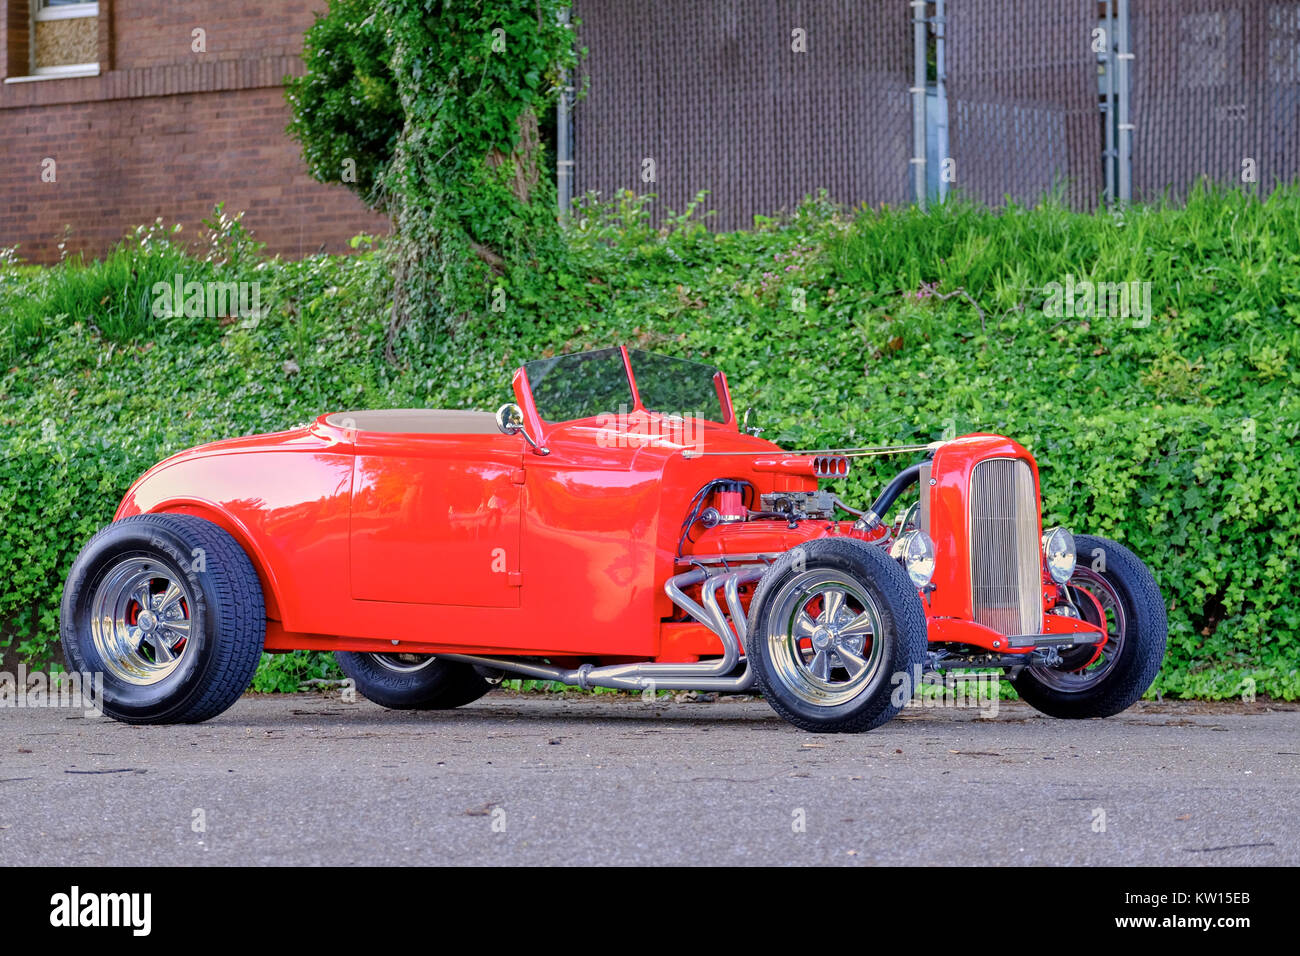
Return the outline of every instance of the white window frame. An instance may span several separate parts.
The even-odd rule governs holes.
[[[32,0],[32,17],[34,21],[44,21],[64,19],[85,18],[99,15],[98,1],[67,4],[51,7],[45,7],[42,0]]]
[[[31,26],[29,32],[29,52],[30,58],[28,75],[24,77],[5,78],[5,83],[49,79],[96,76],[100,73],[98,62],[40,67],[35,66],[37,51],[35,23],[68,19],[85,19],[99,16],[99,0],[45,7],[42,0],[30,0]]]

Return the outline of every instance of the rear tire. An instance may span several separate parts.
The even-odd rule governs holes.
[[[1078,596],[1076,602],[1085,619],[1101,624],[1094,618],[1104,617],[1109,635],[1096,660],[1091,646],[1063,652],[1063,665],[1056,668],[1027,667],[1011,681],[1020,696],[1034,708],[1050,716],[1068,719],[1106,717],[1121,713],[1142,697],[1155,679],[1163,660],[1167,639],[1167,620],[1164,602],[1150,570],[1129,549],[1107,538],[1079,535],[1074,537],[1080,562],[1068,585]],[[1089,601],[1083,591],[1095,595],[1101,608]]]
[[[850,538],[821,538],[796,547],[777,560],[762,577],[752,603],[745,651],[761,692],[776,712],[796,726],[812,732],[851,733],[874,729],[895,717],[915,692],[927,651],[927,624],[920,598],[904,569],[882,549]]]
[[[62,594],[60,633],[68,669],[82,674],[103,676],[103,691],[96,702],[105,714],[123,722],[139,724],[197,723],[225,711],[246,691],[260,660],[266,629],[264,598],[258,576],[247,554],[226,531],[206,519],[180,514],[140,514],[114,522],[97,533],[77,555]]]
[[[345,675],[354,681],[359,692],[373,702],[389,709],[410,710],[452,709],[479,699],[496,685],[482,676],[470,665],[461,662],[440,660],[431,655],[336,652],[336,658]]]

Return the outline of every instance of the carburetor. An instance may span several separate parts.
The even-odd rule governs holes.
[[[833,519],[835,512],[835,495],[828,491],[818,490],[816,491],[789,491],[766,493],[761,494],[761,507],[763,511],[778,514],[791,520],[818,519]]]

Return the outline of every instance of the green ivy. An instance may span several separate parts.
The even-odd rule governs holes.
[[[561,72],[577,62],[572,30],[560,20],[569,0],[453,2],[449,0],[331,0],[328,11],[307,33],[304,76],[288,82],[287,97],[295,117],[288,130],[301,141],[311,174],[328,183],[343,180],[372,206],[391,212],[396,238],[387,248],[397,280],[386,350],[395,360],[403,331],[414,319],[416,335],[457,327],[492,296],[500,302],[507,289],[525,284],[529,275],[562,261],[564,249],[555,212],[555,191],[543,153],[540,121],[559,95]]]
[[[263,654],[259,668],[254,677],[250,690],[256,693],[290,693],[314,686],[311,681],[342,681],[343,675],[333,656],[304,650],[297,650],[285,653]]]
[[[381,16],[374,0],[329,0],[327,13],[318,16],[304,36],[304,76],[286,78],[286,95],[293,117],[287,132],[301,143],[307,168],[313,177],[324,183],[342,183],[373,208],[382,209],[386,199],[379,185],[390,162],[403,125],[403,113],[389,61],[391,37],[386,19]]]

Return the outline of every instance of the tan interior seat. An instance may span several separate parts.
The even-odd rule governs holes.
[[[415,434],[498,434],[494,415],[489,412],[464,410],[416,409],[385,409],[337,412],[327,416],[326,422],[337,427],[353,428],[362,431]]]

